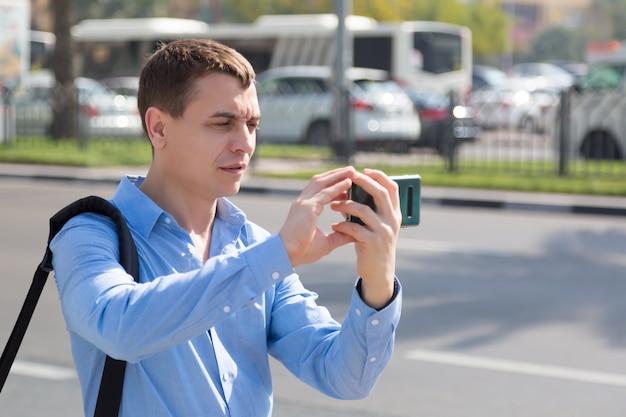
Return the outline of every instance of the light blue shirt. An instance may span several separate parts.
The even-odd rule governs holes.
[[[226,199],[219,199],[210,248],[210,258],[203,264],[188,233],[178,226],[173,217],[161,209],[138,188],[143,177],[126,177],[121,182],[112,201],[124,214],[137,246],[140,262],[140,283],[135,283],[118,262],[117,234],[113,223],[107,218],[93,214],[82,214],[72,219],[51,243],[56,280],[82,390],[86,416],[93,416],[105,355],[127,361],[120,417],[201,416],[268,417],[272,409],[272,388],[268,354],[279,360],[297,377],[329,396],[344,399],[358,399],[369,394],[392,353],[395,330],[400,317],[401,289],[397,282],[395,299],[380,311],[368,307],[361,299],[355,286],[348,314],[341,325],[332,318],[327,309],[316,304],[317,295],[305,289],[293,269],[280,239],[247,220],[243,212]]]

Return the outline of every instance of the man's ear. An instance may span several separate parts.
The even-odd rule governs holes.
[[[145,116],[146,127],[149,138],[154,149],[160,149],[164,147],[166,142],[165,128],[166,114],[156,107],[151,107],[147,109]]]

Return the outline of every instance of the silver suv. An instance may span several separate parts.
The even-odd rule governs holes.
[[[309,66],[293,66],[269,69],[257,76],[257,87],[262,119],[258,137],[260,142],[303,143],[319,146],[331,146],[331,122],[334,110],[334,101],[332,71],[331,67]],[[346,76],[351,82],[351,115],[352,129],[357,149],[384,148],[391,150],[406,150],[419,139],[421,128],[419,116],[410,98],[399,85],[390,79],[387,72],[379,70],[360,68],[347,69]]]

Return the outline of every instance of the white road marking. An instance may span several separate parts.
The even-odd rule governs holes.
[[[10,372],[19,375],[51,380],[67,380],[76,378],[76,371],[72,368],[46,364],[20,360],[16,360],[13,364]]]
[[[412,350],[407,353],[406,358],[413,360],[447,365],[467,367],[485,370],[513,373],[542,377],[555,378],[573,381],[589,383],[622,387],[626,387],[626,374],[600,372],[532,363],[490,358],[459,354],[448,352],[441,352],[421,350]]]
[[[397,245],[398,250],[404,250],[416,252],[429,253],[457,254],[461,255],[494,257],[498,258],[521,257],[529,259],[536,259],[554,257],[561,259],[566,257],[575,259],[584,260],[588,259],[597,262],[603,262],[620,265],[626,265],[626,259],[621,252],[615,250],[615,253],[605,252],[592,252],[585,250],[569,250],[565,252],[551,252],[540,247],[526,248],[513,247],[507,248],[500,247],[500,248],[494,246],[497,244],[489,245],[475,243],[457,242],[448,242],[428,240],[422,240],[407,238],[399,238]]]
[[[397,248],[403,250],[407,250],[423,252],[446,253],[469,255],[500,257],[520,256],[533,257],[537,257],[541,254],[528,250],[517,250],[497,248],[486,246],[482,247],[477,244],[470,244],[458,242],[447,242],[427,240],[422,240],[406,238],[398,238]]]

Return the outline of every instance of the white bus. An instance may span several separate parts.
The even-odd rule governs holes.
[[[290,65],[332,65],[335,59],[335,38],[338,18],[333,14],[313,14],[309,15],[263,15],[251,24],[221,24],[209,25],[203,22],[185,19],[157,18],[84,20],[71,29],[81,60],[78,71],[81,75],[97,78],[115,76],[136,75],[145,56],[155,49],[158,43],[184,37],[203,37],[215,39],[235,48],[250,60],[257,72],[274,67]],[[437,22],[423,21],[401,22],[380,22],[361,16],[347,16],[346,27],[353,36],[353,66],[374,68],[387,70],[395,80],[402,84],[431,88],[446,93],[453,91],[463,100],[471,89],[472,47],[471,31],[467,27]]]
[[[29,38],[30,46],[30,70],[33,71],[50,68],[50,65],[55,44],[55,35],[49,32],[37,31],[32,30],[29,32],[30,40]]]

